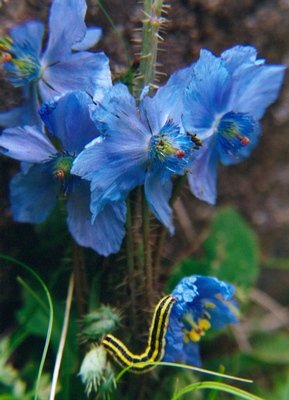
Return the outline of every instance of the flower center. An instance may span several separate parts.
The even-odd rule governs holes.
[[[159,134],[152,137],[151,142],[152,151],[154,155],[158,160],[163,161],[164,161],[167,156],[175,155],[178,158],[182,158],[185,154],[184,150],[176,148],[174,146],[168,137],[163,133],[159,133]]]
[[[222,117],[217,127],[218,140],[221,147],[222,151],[230,155],[238,156],[239,151],[244,147],[250,144],[250,137],[254,131],[255,123],[249,115],[243,113],[239,113],[229,112]]]
[[[0,38],[0,63],[2,63],[7,74],[7,77],[13,86],[18,87],[22,86],[34,80],[39,78],[41,69],[40,63],[38,57],[32,49],[29,43],[25,42],[20,44],[14,43],[12,38],[8,35]]]
[[[158,134],[152,136],[150,142],[149,149],[151,162],[155,166],[164,168],[170,172],[170,173],[183,174],[194,149],[194,144],[189,136],[180,132],[180,128],[171,119],[167,121]]]
[[[70,172],[74,158],[72,156],[64,154],[56,158],[53,164],[53,174],[55,178],[56,179],[62,181],[69,178],[70,176]]]
[[[186,323],[186,325],[189,325],[189,328],[184,328],[184,341],[187,345],[190,341],[196,342],[200,341],[201,337],[205,335],[206,331],[211,327],[211,324],[208,318],[198,318],[195,322],[190,314],[184,316],[184,319]]]
[[[191,313],[186,313],[183,318],[184,326],[183,332],[184,330],[184,343],[189,343],[190,341],[195,342],[199,342],[200,340],[206,333],[211,327],[211,321],[210,323],[211,316],[207,309],[208,308],[215,308],[215,304],[210,302],[206,302],[203,307],[203,309],[199,317],[194,318]]]
[[[47,163],[49,173],[52,175],[55,180],[60,182],[61,186],[61,191],[65,197],[70,191],[71,193],[74,177],[70,172],[75,157],[67,153],[61,153],[54,157]]]

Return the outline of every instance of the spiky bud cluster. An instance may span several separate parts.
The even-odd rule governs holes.
[[[120,316],[118,312],[110,307],[109,306],[101,305],[98,309],[84,316],[82,323],[82,337],[83,341],[98,341],[105,335],[112,332],[119,326],[120,320]]]
[[[96,392],[99,398],[104,399],[102,400],[110,399],[110,393],[114,390],[116,386],[113,369],[107,359],[107,353],[105,349],[101,345],[93,347],[86,355],[82,363],[79,374],[81,378],[82,382],[85,386],[88,397],[92,391]]]

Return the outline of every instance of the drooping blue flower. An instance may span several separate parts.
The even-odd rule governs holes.
[[[65,196],[67,204],[67,224],[72,235],[79,244],[85,247],[91,247],[99,253],[106,256],[119,250],[125,231],[126,208],[124,202],[112,202],[106,205],[92,222],[90,209],[90,192],[89,183],[71,174],[71,168],[73,161],[87,143],[98,137],[99,133],[90,118],[88,107],[92,102],[90,97],[84,92],[72,92],[65,95],[58,100],[43,105],[40,111],[43,119],[51,133],[52,141],[38,128],[29,126],[10,128],[5,129],[0,136],[0,152],[10,157],[30,164],[13,178],[10,185],[12,214],[15,220],[21,222],[40,223],[46,220],[56,203],[58,196]]]
[[[268,106],[276,100],[284,75],[284,65],[266,65],[264,60],[257,59],[257,51],[251,46],[237,46],[222,53],[221,57],[217,57],[207,50],[202,50],[198,61],[185,71],[183,79],[185,86],[183,101],[183,123],[186,131],[197,134],[202,141],[203,145],[191,166],[191,172],[189,176],[189,181],[192,192],[199,198],[213,204],[216,200],[217,164],[220,162],[225,165],[235,164],[248,157],[259,140],[260,132],[259,122]]]
[[[189,136],[183,133],[180,126],[180,121],[177,116],[178,112],[174,107],[175,96],[174,92],[166,91],[165,87],[152,98],[147,96],[143,98],[138,109],[135,100],[124,85],[118,83],[107,94],[100,105],[91,110],[92,117],[98,129],[103,134],[103,140],[89,144],[74,162],[72,172],[91,182],[92,199],[91,204],[91,210],[94,216],[97,216],[104,206],[112,201],[123,201],[131,190],[137,186],[143,184],[147,201],[155,216],[173,233],[172,211],[169,205],[172,189],[171,176],[184,174],[190,161],[194,155],[194,144]]]
[[[2,61],[7,78],[14,87],[23,87],[25,100],[24,105],[0,115],[0,125],[5,127],[31,125],[36,123],[40,124],[37,112],[39,99],[43,102],[72,90],[82,90],[97,98],[100,90],[111,85],[111,78],[108,60],[104,53],[93,53],[85,51],[96,43],[102,34],[100,28],[87,28],[84,21],[87,6],[85,0],[54,0],[51,7],[49,21],[49,35],[46,50],[42,53],[42,41],[44,30],[43,24],[38,21],[30,21],[12,28],[7,36],[0,38],[0,62]],[[27,108],[31,111],[26,113]]]
[[[199,349],[199,341],[209,329],[220,329],[231,323],[238,323],[238,308],[234,299],[234,287],[213,277],[194,275],[182,279],[175,288],[172,294],[176,300],[171,311],[166,337],[166,343],[163,361],[176,362],[191,364],[197,366],[201,364]]]

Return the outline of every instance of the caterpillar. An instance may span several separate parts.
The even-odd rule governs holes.
[[[161,360],[163,356],[166,340],[166,335],[169,319],[173,304],[175,303],[176,299],[170,295],[167,295],[160,300],[155,309],[152,320],[149,332],[149,336],[147,346],[144,352],[138,355],[133,353],[126,347],[124,343],[111,334],[106,335],[102,340],[102,343],[105,348],[121,366],[126,367],[130,366],[130,372],[140,373],[145,372],[155,367],[154,365],[143,365],[147,362],[153,362]]]

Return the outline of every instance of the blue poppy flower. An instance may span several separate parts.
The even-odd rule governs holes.
[[[37,113],[39,95],[42,102],[46,102],[52,97],[61,95],[72,90],[84,90],[93,97],[97,97],[100,89],[111,85],[111,78],[108,59],[104,53],[93,53],[85,51],[96,43],[102,34],[100,28],[87,28],[84,21],[87,6],[85,0],[54,0],[51,7],[49,21],[49,35],[46,50],[42,53],[42,40],[45,26],[39,21],[30,21],[12,28],[7,36],[0,38],[0,62],[2,61],[7,78],[14,87],[23,87],[25,100],[23,106],[0,115],[0,125],[5,127],[31,125],[36,123],[40,124]],[[25,113],[25,109],[29,108],[30,113]]]
[[[259,122],[268,106],[275,101],[282,83],[285,67],[281,65],[266,65],[264,60],[257,59],[257,52],[252,46],[237,46],[222,53],[221,57],[217,57],[207,50],[201,50],[200,59],[187,70],[184,81],[185,87],[183,101],[183,122],[186,132],[196,133],[202,141],[203,145],[196,159],[192,164],[189,176],[189,181],[192,192],[199,198],[213,204],[216,200],[217,163],[220,162],[225,165],[235,164],[248,157],[259,140],[260,132]]]
[[[103,101],[91,111],[92,117],[104,140],[90,143],[74,162],[72,172],[91,182],[92,199],[91,204],[91,210],[94,216],[97,216],[104,206],[112,201],[123,201],[131,190],[137,186],[143,184],[147,201],[155,216],[173,233],[172,211],[169,205],[172,189],[171,176],[184,174],[190,161],[194,155],[194,144],[189,136],[182,132],[179,119],[174,105],[175,95],[171,90],[167,91],[165,87],[152,98],[147,96],[143,98],[138,109],[133,97],[125,86],[117,83],[107,94]]]
[[[99,253],[106,256],[119,250],[125,231],[126,208],[124,202],[112,202],[104,207],[92,223],[90,209],[90,192],[89,183],[71,174],[71,168],[73,161],[87,143],[96,138],[99,134],[90,117],[88,108],[92,101],[90,97],[84,92],[72,92],[61,97],[58,101],[43,105],[40,111],[43,119],[51,133],[52,141],[38,128],[29,126],[10,128],[5,129],[0,136],[0,149],[1,153],[25,163],[26,167],[11,180],[10,188],[12,213],[15,220],[20,222],[41,223],[46,220],[54,207],[59,196],[65,197],[67,204],[67,224],[72,235],[79,244],[86,247],[91,247]]]
[[[163,361],[186,363],[198,366],[201,364],[199,349],[199,342],[209,329],[220,329],[229,324],[238,322],[238,310],[234,297],[234,287],[213,277],[195,275],[183,278],[178,284],[171,295],[176,299],[171,312],[166,337],[166,343]]]

